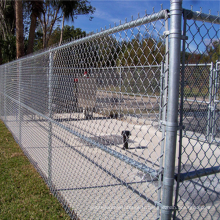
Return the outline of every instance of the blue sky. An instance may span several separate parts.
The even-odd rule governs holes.
[[[110,24],[112,28],[115,22],[118,26],[120,19],[122,24],[124,23],[126,18],[128,22],[131,21],[131,17],[132,15],[134,20],[138,18],[138,13],[142,18],[147,10],[147,14],[151,14],[153,11],[158,12],[163,6],[163,9],[170,9],[170,0],[136,0],[138,1],[130,0],[90,0],[92,6],[96,8],[92,21],[89,21],[89,16],[80,16],[73,22],[69,21],[64,24],[72,25],[76,28],[80,28],[87,33],[100,31],[101,29],[106,27],[108,29]],[[219,33],[219,25],[216,25],[213,30],[213,26],[206,23],[205,26],[201,26],[199,33],[196,27],[192,25],[192,32],[187,34],[189,43],[186,50],[190,52],[196,52],[203,53],[206,49],[206,47],[211,40],[209,39],[215,40],[220,38]],[[183,0],[183,8],[187,9],[191,9],[194,11],[201,11],[204,13],[209,14],[210,11],[212,15],[216,15],[220,14],[220,0]],[[188,21],[189,25],[193,23],[193,21]],[[217,28],[218,32],[215,32]],[[207,32],[207,28],[209,29]]]
[[[154,0],[156,1],[142,0],[137,1],[131,0],[90,0],[92,6],[96,8],[92,21],[89,21],[89,16],[80,16],[73,22],[70,21],[66,24],[75,26],[75,28],[80,28],[88,33],[93,31],[96,32],[96,30],[100,31],[101,28],[109,28],[109,25],[114,26],[115,22],[118,26],[120,19],[123,23],[127,17],[127,21],[131,21],[131,15],[135,20],[138,16],[138,13],[140,13],[140,16],[144,16],[146,10],[147,10],[147,14],[151,14],[153,11],[153,7],[155,12],[158,12],[161,8],[161,4],[165,10],[170,8],[170,0]],[[209,9],[211,9],[211,14],[217,15],[218,10],[220,14],[220,1],[212,0],[207,1],[202,0],[202,1],[195,0],[191,1],[183,0],[183,8],[190,9],[192,4],[193,8],[193,11],[200,11],[202,6],[202,12],[209,13]]]

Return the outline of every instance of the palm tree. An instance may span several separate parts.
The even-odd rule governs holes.
[[[44,8],[41,18],[39,18],[43,33],[43,46],[45,49],[48,45],[48,42],[50,37],[52,33],[53,28],[56,22],[57,21],[61,19],[63,16],[63,27],[64,25],[64,19],[70,18],[71,16],[72,20],[78,15],[85,14],[93,14],[95,10],[96,9],[89,4],[91,3],[86,0],[71,1],[55,0],[51,0],[49,1],[45,1]],[[63,12],[60,14],[61,10]]]
[[[61,44],[63,36],[64,22],[64,20],[69,20],[67,19],[71,18],[73,22],[75,17],[76,19],[77,17],[77,15],[92,14],[93,14],[95,10],[96,9],[89,4],[91,3],[86,0],[87,1],[64,1],[62,0],[58,1],[59,4],[63,13],[62,30],[61,28],[60,44]],[[93,17],[90,17],[90,21],[92,18]]]

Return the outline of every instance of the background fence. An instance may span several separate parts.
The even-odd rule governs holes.
[[[184,129],[186,137],[188,135],[193,138],[205,141],[207,137],[210,142],[212,140],[217,141],[215,138],[219,137],[218,128],[219,130],[219,108],[218,104],[219,100],[219,78],[218,73],[217,66],[215,67],[213,63],[207,63],[203,64],[199,63],[197,64],[189,64],[185,66],[184,75],[184,104],[183,108],[184,114],[184,119],[183,124],[185,127]],[[212,112],[215,114],[212,117]]]
[[[176,217],[182,219],[218,219],[220,214],[219,201],[219,194],[220,190],[219,185],[219,140],[219,72],[218,68],[219,50],[219,16],[214,16],[200,12],[195,12],[183,10],[183,35],[187,36],[187,40],[183,40],[182,54],[183,52],[181,81],[180,120],[180,126],[183,126],[183,130],[180,130],[180,137],[179,135],[180,145],[178,150],[179,160],[176,169],[177,174],[176,176],[177,182],[176,199],[175,203],[178,208],[176,212]]]
[[[219,202],[219,117],[219,62],[213,60],[219,52],[219,17],[180,9],[176,24],[180,28],[178,21],[183,14],[183,37],[174,39],[183,42],[181,51],[173,48],[172,30],[169,31],[169,18],[174,10],[171,6],[171,12],[164,10],[101,32],[68,43],[0,66],[0,116],[29,159],[42,176],[54,195],[59,199],[72,218],[87,219],[156,219],[160,218],[169,219],[172,212],[174,218],[218,218],[220,213]],[[173,82],[174,64],[179,64],[170,58],[176,54],[180,55],[182,65],[176,67],[181,73],[180,82],[178,77]],[[170,141],[169,134],[175,144],[178,137],[180,143],[177,153],[179,160],[175,160],[175,154],[165,148],[173,150],[169,146],[176,147]],[[207,42],[207,30],[209,34],[209,47],[199,47],[201,39],[197,39],[197,35],[201,36],[203,43]],[[199,51],[191,49],[196,44]],[[169,183],[171,178],[171,188],[167,191]],[[172,95],[178,100],[173,102]],[[174,106],[174,115],[170,110]],[[166,159],[167,154],[172,160]],[[172,83],[176,84],[175,90]]]

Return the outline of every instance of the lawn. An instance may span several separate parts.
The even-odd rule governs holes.
[[[34,219],[49,219],[53,220],[58,219],[70,219],[69,215],[67,214],[58,201],[50,192],[47,186],[44,181],[27,158],[23,153],[11,134],[7,129],[0,119],[0,220],[18,219],[27,220]]]

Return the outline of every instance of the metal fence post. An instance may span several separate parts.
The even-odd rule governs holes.
[[[19,89],[18,93],[19,97],[18,96],[19,106],[18,114],[19,126],[19,144],[21,147],[21,129],[22,125],[21,127],[22,122],[22,118],[21,107],[21,61],[19,61],[19,64],[18,75],[19,73],[18,78],[19,78],[18,81],[19,84],[17,85],[19,86],[18,91]]]
[[[119,69],[119,78],[120,76],[119,81],[119,94],[120,92],[119,97],[119,119],[121,116],[121,105],[122,91],[122,75],[121,66]]]
[[[180,105],[180,122],[179,126],[182,127],[183,127],[183,119],[184,115],[183,114],[184,96],[185,77],[184,72],[185,74],[185,58],[186,42],[187,38],[185,38],[184,40],[183,38],[182,51],[182,56],[181,65],[182,63],[181,70],[181,95],[180,100],[181,98]],[[181,164],[182,160],[182,145],[183,129],[180,129],[179,136],[179,143],[178,162],[178,171],[176,189],[175,196],[175,200],[174,207],[177,207],[178,201],[180,181]],[[186,27],[187,23],[186,16],[186,10],[183,10],[183,23],[184,21],[183,28],[183,36],[186,36]],[[176,219],[176,210],[177,212],[176,208],[174,211],[173,218],[174,219]]]
[[[2,89],[2,83],[3,79],[2,81],[1,67],[0,70],[0,120],[3,115],[3,111],[2,106],[3,108],[3,102],[2,104],[3,100]]]
[[[218,62],[217,62],[214,69],[214,101],[213,99],[214,103],[214,110],[213,121],[213,125],[212,134],[215,136],[212,138],[215,138],[217,134],[218,130],[217,124],[219,123],[217,123],[218,117],[218,108],[217,108],[219,103],[218,98],[219,85],[218,68]]]
[[[6,99],[6,66],[5,64],[4,77],[4,119],[6,122],[6,102],[7,104]]]
[[[169,39],[167,34],[165,37],[165,64],[163,61],[161,64],[161,89],[161,100],[160,105],[161,111],[160,120],[160,129],[162,133],[161,148],[160,156],[161,154],[160,161],[160,172],[158,184],[159,187],[158,192],[158,202],[161,202],[162,182],[162,177],[163,173],[162,172],[163,170],[164,154],[165,139],[166,129],[165,125],[167,108],[167,104],[168,76],[169,56],[168,57],[169,49]],[[168,12],[166,12],[165,21],[165,29],[166,33],[167,33],[169,29],[168,18]],[[160,208],[158,206],[157,214],[159,220],[160,214]]]
[[[212,126],[211,131],[212,137],[211,135],[212,139],[212,142],[215,138],[216,134],[216,113],[217,109],[216,100],[217,95],[216,97],[217,92],[216,85],[216,72],[217,72],[213,64],[213,71],[212,69],[213,75],[212,73],[213,77],[213,81],[212,84],[213,82],[212,88],[213,86],[212,105],[213,106],[212,109],[213,113],[212,114]]]
[[[164,109],[164,85],[165,81],[164,77],[165,79],[164,66],[164,62],[161,62],[161,67],[160,82],[160,104],[159,109],[160,107],[159,112],[159,121],[160,131],[162,131],[162,119],[163,121],[162,117]]]
[[[180,58],[181,36],[181,29],[182,7],[182,0],[171,0],[170,13],[170,29],[169,36],[170,34],[169,61],[169,75],[168,98],[168,108],[167,112],[166,133],[165,159],[164,167],[163,184],[162,206],[161,215],[161,219],[166,220],[171,219],[172,211],[173,196],[174,180],[175,159],[176,151],[176,144],[178,124],[178,107],[179,91],[180,69]]]
[[[214,112],[213,99],[214,98],[213,95],[214,95],[213,92],[213,85],[214,87],[213,81],[214,83],[213,76],[214,76],[213,71],[213,63],[211,63],[210,71],[209,76],[209,100],[207,122],[207,137],[209,144],[212,140],[212,136],[213,136],[212,132],[213,122],[213,110]]]
[[[49,64],[48,81],[48,105],[49,119],[53,118],[52,117],[52,77],[53,59],[52,53],[50,50],[49,55]],[[53,122],[49,121],[49,125],[48,142],[48,183],[50,189],[52,186],[52,123]]]

